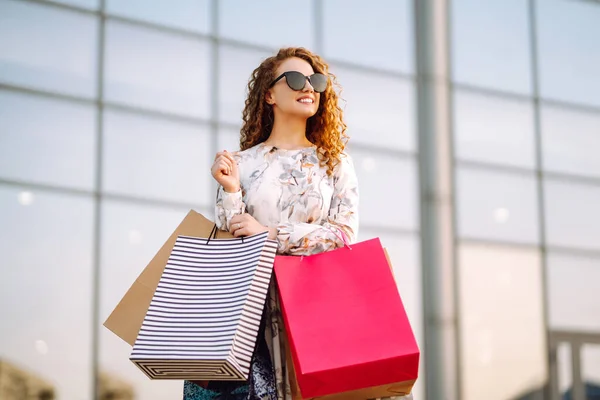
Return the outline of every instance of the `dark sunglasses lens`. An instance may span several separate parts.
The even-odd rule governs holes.
[[[324,92],[327,86],[327,77],[324,75],[320,73],[315,73],[310,77],[310,81],[313,88],[316,92]]]
[[[305,85],[306,79],[304,75],[299,72],[293,71],[289,71],[291,72],[286,73],[286,78],[288,86],[292,89],[298,91],[303,89]]]

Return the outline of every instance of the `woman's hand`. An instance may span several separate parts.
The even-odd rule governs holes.
[[[237,164],[231,153],[225,151],[217,153],[212,167],[211,168],[211,173],[214,179],[223,187],[225,191],[231,193],[238,192],[240,189],[240,183],[239,172]]]
[[[244,214],[236,215],[231,218],[230,225],[230,233],[236,237],[245,236],[249,236],[270,230],[266,227],[262,225],[249,214],[245,213]]]

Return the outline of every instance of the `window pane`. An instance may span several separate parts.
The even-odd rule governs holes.
[[[462,388],[465,400],[499,400],[512,399],[541,387],[547,379],[546,348],[541,264],[539,251],[532,249],[520,249],[492,246],[462,244],[459,249],[459,289],[461,348],[461,358],[463,366]]]
[[[0,120],[2,124],[0,131],[0,175],[4,178],[90,190],[94,188],[96,134],[95,130],[96,114],[95,109],[90,106],[4,91],[0,91]]]
[[[217,143],[218,143],[218,151],[227,150],[231,152],[240,150],[239,140],[240,142],[240,131],[228,128],[220,128],[219,130]]]
[[[348,153],[351,154],[358,177],[360,193],[360,224],[374,225],[384,227],[413,230],[418,230],[419,223],[417,170],[414,160],[369,152],[351,148]]]
[[[456,155],[459,159],[531,168],[535,168],[535,141],[533,107],[530,102],[507,100],[500,98],[460,91],[455,93],[455,146]]]
[[[600,77],[597,73],[600,69],[600,23],[600,6],[594,2],[559,0],[546,0],[537,2],[540,76],[542,96],[561,100],[600,106]]]
[[[192,31],[203,33],[209,33],[211,11],[210,8],[210,0],[154,0],[150,2],[146,0],[107,0],[106,8],[109,14],[124,16],[129,18],[142,20],[147,22],[176,27]]]
[[[547,240],[550,245],[596,250],[600,249],[600,188],[581,184],[546,180],[545,185],[545,212],[547,235]]]
[[[582,377],[585,383],[589,384],[593,384],[597,385],[597,382],[600,382],[600,345],[596,344],[585,344],[582,348],[581,358],[582,364]]]
[[[375,3],[358,0],[328,0],[323,2],[323,14],[326,22],[323,27],[324,55],[333,59],[380,68],[409,73],[414,72],[413,45],[413,13],[411,1],[406,0],[381,0]],[[345,12],[340,15],[341,9]]]
[[[220,64],[219,67],[219,120],[242,125],[242,113],[246,98],[248,82],[254,69],[258,67],[265,58],[272,56],[269,53],[250,50],[246,50],[225,46],[220,46],[219,51]]]
[[[90,9],[94,9],[94,10],[98,8],[99,0],[50,0],[50,2],[57,3],[59,3],[71,5],[78,7],[86,8]]]
[[[100,298],[100,323],[103,323],[141,272],[183,219],[189,210],[173,210],[138,204],[130,204],[113,201],[105,201],[102,206],[102,232]],[[112,372],[129,385],[133,386],[136,399],[153,400],[182,398],[183,381],[155,380],[151,382],[129,359],[132,347],[101,325],[100,333],[99,362],[101,369]],[[212,218],[212,214],[202,213],[208,218]]]
[[[227,0],[219,0],[219,34],[224,37],[237,40],[276,48],[283,47],[305,47],[310,49],[314,48],[314,6],[312,0],[305,1],[301,3],[292,3],[273,0],[251,1]]]
[[[2,256],[2,278],[0,284],[0,358],[27,370],[52,384],[56,390],[56,398],[67,399],[92,398],[92,320],[92,261],[93,203],[91,197],[77,197],[31,190],[23,188],[0,186],[0,252]]]
[[[481,171],[462,167],[457,169],[457,192],[458,230],[461,237],[529,243],[539,243],[536,183],[533,174],[529,176],[517,175],[501,172]]]
[[[186,202],[203,206],[213,199],[215,194],[209,186],[210,168],[212,161],[212,146],[208,127],[183,124],[123,112],[109,111],[105,117],[105,134],[104,189],[108,192],[171,201]]]
[[[358,241],[363,241],[379,237],[390,258],[394,274],[401,297],[403,303],[416,339],[419,345],[423,350],[423,320],[422,287],[419,236],[400,234],[395,234],[388,232],[383,233],[372,229],[360,229]],[[425,399],[425,389],[424,380],[418,379],[413,389],[414,399]],[[424,358],[421,356],[420,374],[424,374]]]
[[[556,107],[546,106],[542,108],[542,121],[544,168],[549,171],[561,172],[596,177],[600,177],[600,160],[597,156],[597,150],[600,146],[600,114],[571,110]]]
[[[454,0],[452,4],[452,24],[453,72],[455,81],[462,83],[491,88],[498,90],[529,94],[531,90],[531,73],[528,16],[528,2],[521,0],[487,1],[475,0]]]
[[[207,42],[181,37],[176,35],[153,31],[149,29],[130,26],[110,21],[107,25],[107,38],[105,95],[107,100],[146,108],[204,118],[208,118],[210,106],[209,95],[209,47]]]
[[[597,295],[600,291],[600,258],[568,255],[550,252],[548,257],[547,270],[549,314],[550,318],[549,322],[551,329],[583,330],[600,332],[600,299]]]
[[[348,126],[348,133],[351,137],[351,143],[360,143],[390,149],[415,150],[415,124],[414,87],[412,82],[383,75],[366,73],[336,66],[332,68],[343,88],[341,107],[345,110],[344,117]]]
[[[94,97],[96,92],[97,44],[97,20],[93,17],[30,2],[6,0],[0,3],[0,81],[10,84],[30,87],[87,97]]]

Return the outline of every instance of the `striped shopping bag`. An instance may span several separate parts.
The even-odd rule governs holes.
[[[150,379],[180,379],[209,381],[238,380],[247,380],[270,282],[277,245],[275,241],[268,240],[268,232],[243,238],[221,239],[178,236],[156,290],[132,350],[130,358]]]

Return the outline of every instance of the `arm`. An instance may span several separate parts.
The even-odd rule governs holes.
[[[220,230],[230,231],[231,219],[236,215],[242,215],[245,211],[245,204],[242,200],[242,193],[241,189],[231,193],[227,191],[220,185],[217,192],[217,199],[215,209],[215,223]]]
[[[276,229],[271,231],[272,236],[276,236],[279,244],[278,253],[294,255],[306,255],[319,253],[344,246],[342,235],[346,236],[348,243],[353,243],[356,239],[358,232],[358,206],[359,198],[357,177],[351,158],[346,155],[337,166],[334,175],[334,191],[328,217],[322,224],[300,223],[282,223]]]

